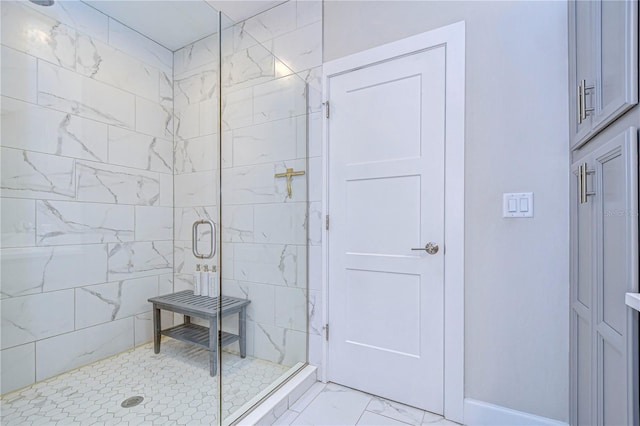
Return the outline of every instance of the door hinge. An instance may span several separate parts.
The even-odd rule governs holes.
[[[329,119],[330,115],[330,105],[329,101],[327,101],[323,103],[325,106],[326,118]]]
[[[328,230],[329,230],[329,215],[326,215],[325,220],[325,229]]]
[[[329,324],[325,324],[324,328],[325,332],[325,338],[327,342],[329,339]]]

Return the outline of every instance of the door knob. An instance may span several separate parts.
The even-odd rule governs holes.
[[[437,243],[430,242],[426,244],[424,248],[413,248],[410,250],[414,251],[423,250],[427,252],[428,254],[433,255],[437,253],[439,249],[439,247]]]

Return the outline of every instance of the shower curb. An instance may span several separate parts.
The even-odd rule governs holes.
[[[251,426],[258,425],[263,426],[271,425],[291,407],[317,380],[317,367],[313,366],[307,365],[279,389],[246,416],[234,424],[242,426]]]

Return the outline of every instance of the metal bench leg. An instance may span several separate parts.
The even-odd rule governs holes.
[[[191,322],[191,317],[187,315],[182,316],[184,317],[184,324],[190,324]]]
[[[154,353],[157,354],[160,352],[160,341],[161,333],[160,335],[161,327],[161,311],[154,303],[153,316],[154,340]]]
[[[244,306],[239,313],[239,340],[240,354],[241,358],[246,358],[246,309]]]
[[[209,336],[209,345],[210,367],[210,376],[215,376],[217,372],[217,343],[218,338],[217,323],[217,318],[215,317],[210,319]]]

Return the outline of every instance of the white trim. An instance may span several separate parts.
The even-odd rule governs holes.
[[[490,426],[536,425],[563,426],[569,424],[544,417],[531,414],[472,399],[464,399],[464,424],[471,426],[492,425]]]
[[[329,93],[328,83],[331,77],[376,63],[422,50],[427,46],[446,45],[447,84],[446,89],[447,108],[446,114],[445,181],[445,241],[446,245],[444,311],[444,414],[446,418],[461,423],[464,417],[464,179],[465,79],[465,23],[461,21],[447,26],[358,53],[323,64],[323,100],[328,99]],[[323,136],[322,159],[323,166],[322,187],[322,207],[323,215],[329,214],[328,197],[329,168],[327,120],[323,113]],[[325,229],[322,240],[322,272],[323,324],[328,323],[328,245],[329,233]],[[323,365],[322,382],[327,380],[328,343],[324,341],[322,359]]]

